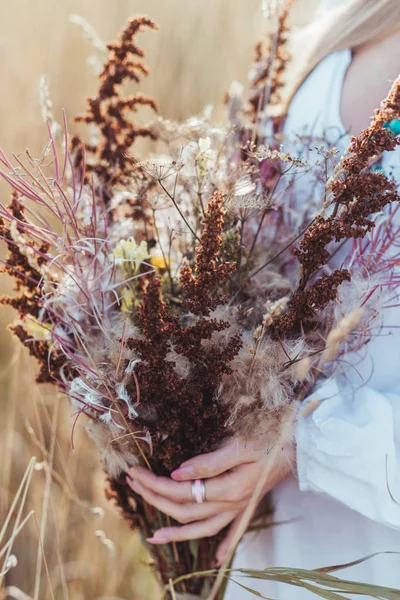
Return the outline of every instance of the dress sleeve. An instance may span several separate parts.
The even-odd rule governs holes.
[[[365,516],[388,526],[400,529],[400,309],[399,290],[393,292],[391,306],[382,310],[380,333],[369,341],[365,355],[355,366],[349,360],[348,371],[346,378],[332,377],[324,381],[309,398],[320,400],[316,409],[306,417],[307,410],[300,409],[296,432],[298,477],[300,490],[326,494]],[[394,175],[389,156],[385,160],[387,169]],[[398,163],[399,153],[395,151],[393,159]],[[400,254],[398,243],[392,252]],[[400,173],[396,163],[395,174]]]

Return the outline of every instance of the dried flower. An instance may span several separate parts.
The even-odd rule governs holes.
[[[278,104],[281,100],[281,90],[283,86],[283,76],[291,57],[286,48],[289,28],[288,21],[290,10],[293,0],[286,0],[277,13],[277,18],[278,24],[271,34],[266,48],[263,42],[259,42],[256,47],[256,52],[255,61],[251,75],[251,79],[252,95],[249,102],[250,106],[249,111],[251,117],[254,122],[258,120],[260,111],[264,110],[266,106]],[[276,12],[277,6],[272,10]],[[268,6],[271,7],[271,1]]]
[[[181,282],[186,295],[185,304],[194,314],[207,316],[211,310],[215,309],[222,300],[212,296],[213,292],[220,283],[226,280],[229,274],[234,271],[235,265],[228,263],[219,263],[217,259],[222,245],[221,235],[224,221],[224,196],[220,192],[216,192],[207,206],[203,223],[203,229],[201,241],[196,250],[196,276],[188,265],[184,265],[181,270]]]
[[[96,125],[99,129],[102,141],[98,144],[87,149],[94,155],[93,161],[86,161],[86,171],[96,173],[103,186],[103,195],[105,202],[109,202],[112,193],[111,189],[116,183],[120,183],[123,178],[131,176],[135,165],[129,157],[129,152],[136,139],[142,137],[148,137],[155,139],[154,133],[148,128],[133,125],[129,115],[137,111],[139,107],[146,106],[157,112],[156,103],[150,98],[140,93],[123,99],[120,94],[120,89],[123,83],[129,81],[139,82],[143,76],[148,75],[148,69],[141,61],[145,53],[133,42],[136,34],[146,28],[156,30],[157,26],[152,20],[144,16],[132,19],[121,34],[119,42],[108,44],[109,57],[100,76],[100,85],[97,96],[88,99],[88,108],[86,114],[77,118],[77,121]],[[76,164],[81,165],[82,157],[77,153]],[[73,142],[74,149],[79,144],[76,138]]]
[[[311,360],[309,357],[305,357],[296,363],[296,374],[297,376],[299,381],[303,382],[308,376],[310,372],[312,364]]]
[[[326,341],[326,345],[322,357],[322,361],[326,362],[334,360],[339,353],[340,345],[354,330],[361,321],[363,314],[363,308],[359,308],[352,311],[344,317],[339,322],[329,333]]]

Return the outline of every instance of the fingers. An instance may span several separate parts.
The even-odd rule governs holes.
[[[260,466],[256,463],[248,463],[250,464],[241,465],[229,472],[211,479],[207,479],[205,483],[206,499],[207,503],[213,502],[220,503],[232,503],[239,502],[244,499],[248,498],[260,475]],[[139,467],[131,468],[129,472],[132,479],[151,491],[175,502],[192,502],[191,481],[177,482],[165,477],[158,477],[147,469]]]
[[[231,522],[235,517],[238,512],[225,512],[205,520],[200,521],[179,527],[163,528],[155,532],[154,536],[148,539],[147,541],[153,544],[162,544],[174,541],[183,541],[209,537],[215,535]]]
[[[254,461],[254,454],[252,449],[238,440],[234,440],[221,448],[211,453],[201,455],[187,461],[171,474],[172,479],[179,481],[184,481],[202,478],[210,478],[215,477],[233,468],[237,465]]]
[[[178,482],[165,477],[158,477],[147,469],[139,467],[131,468],[129,473],[133,480],[138,482],[150,490],[167,498],[176,502],[193,502],[192,493],[192,481]],[[207,502],[221,502],[230,500],[230,493],[232,484],[230,474],[226,474],[212,480],[205,481],[206,499]]]
[[[137,493],[147,502],[162,512],[170,516],[178,522],[183,524],[206,519],[212,517],[230,509],[232,510],[232,504],[207,502],[203,504],[189,503],[184,504],[175,502],[153,492],[142,485],[137,481],[133,481],[127,478],[128,483],[133,490]],[[236,510],[240,509],[239,505]]]
[[[148,469],[141,467],[134,467],[129,470],[130,477],[135,481],[137,481],[153,492],[157,493],[177,502],[189,502],[192,500],[191,487],[191,481],[183,482],[176,482],[167,477],[161,477],[157,476]],[[215,500],[208,493],[207,500]]]

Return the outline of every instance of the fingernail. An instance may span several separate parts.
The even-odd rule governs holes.
[[[133,480],[128,476],[126,478],[128,482],[128,484],[131,488],[135,492],[140,494],[141,487],[139,483],[137,481]]]
[[[187,466],[183,466],[176,470],[171,473],[171,477],[174,479],[179,479],[177,480],[195,478],[195,468],[189,465]]]
[[[168,543],[169,540],[167,538],[160,536],[156,536],[158,537],[153,537],[147,538],[147,542],[148,542],[155,545],[160,545]]]

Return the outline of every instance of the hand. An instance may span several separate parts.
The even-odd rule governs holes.
[[[233,521],[229,534],[220,547],[217,557],[221,561],[228,548],[242,514],[249,502],[258,482],[267,468],[265,450],[257,449],[255,443],[249,443],[239,440],[233,440],[215,452],[198,456],[184,463],[168,477],[159,477],[141,466],[130,469],[127,480],[131,488],[147,502],[183,525],[159,529],[148,541],[153,544],[162,544],[173,541],[181,541],[213,536]],[[277,461],[270,470],[263,488],[263,495],[270,490],[291,471],[291,461],[294,451],[292,447],[282,449],[286,459]],[[193,503],[191,485],[193,479],[205,479],[206,502],[202,504]]]

